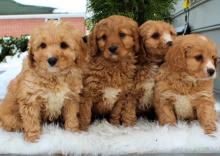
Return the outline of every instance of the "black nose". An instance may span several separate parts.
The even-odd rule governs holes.
[[[118,48],[117,46],[110,46],[109,49],[110,52],[114,54]]]
[[[209,75],[209,76],[213,76],[215,72],[215,70],[211,68],[208,68],[207,71]]]
[[[168,41],[167,44],[168,46],[172,46],[173,44],[173,42],[172,41]]]
[[[54,66],[56,63],[58,59],[55,57],[49,57],[51,58],[47,58],[49,59],[47,60],[50,66]]]

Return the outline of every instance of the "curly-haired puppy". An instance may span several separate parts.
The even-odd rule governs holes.
[[[31,35],[29,52],[28,57],[25,61],[22,71],[9,85],[7,94],[0,107],[0,115],[1,127],[9,131],[13,131],[20,130],[24,131],[24,136],[25,140],[33,142],[40,137],[43,122],[48,121],[53,121],[62,116],[64,120],[64,129],[72,131],[77,131],[79,128],[79,124],[77,114],[79,111],[79,95],[82,89],[81,62],[85,54],[84,44],[82,38],[82,34],[73,28],[71,24],[62,22],[50,21],[33,31]]]
[[[152,107],[153,93],[154,88],[155,84],[155,77],[157,72],[158,72],[160,65],[164,62],[164,58],[166,53],[171,46],[172,46],[173,40],[175,38],[176,32],[174,28],[168,23],[161,21],[148,21],[143,24],[142,24],[139,29],[139,33],[141,38],[140,44],[141,42],[141,49],[138,58],[137,67],[137,74],[135,77],[135,84],[134,97],[136,98],[137,102],[137,113],[140,114],[145,114]]]
[[[154,101],[156,112],[159,118],[160,125],[168,124],[175,125],[178,119],[189,120],[198,119],[206,134],[216,131],[216,113],[214,107],[215,100],[213,94],[213,80],[216,75],[216,69],[217,57],[216,46],[211,40],[204,36],[195,34],[177,38],[174,43],[173,47],[170,48],[165,58],[165,63],[161,67],[157,76],[156,77],[156,81]]]
[[[90,35],[88,39],[90,59],[88,65],[88,70],[85,74],[83,96],[82,103],[80,109],[80,123],[83,130],[87,129],[91,121],[92,114],[101,115],[110,114],[110,122],[114,124],[118,124],[121,122],[125,123],[125,125],[129,125],[134,123],[133,118],[135,118],[135,108],[130,101],[126,102],[128,98],[127,94],[131,89],[133,79],[135,71],[135,56],[139,49],[138,32],[138,26],[136,22],[129,18],[122,16],[113,15],[98,22]]]

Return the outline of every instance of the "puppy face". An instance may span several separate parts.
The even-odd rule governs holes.
[[[102,20],[98,23],[96,25],[94,29],[89,38],[89,43],[91,51],[92,52],[90,52],[92,56],[103,56],[106,60],[116,61],[120,60],[125,57],[131,53],[137,52],[139,48],[138,35],[138,27],[136,21],[135,23],[132,19],[122,16],[118,16],[114,15]]]
[[[157,56],[160,57],[166,56],[165,55],[169,47],[171,47],[174,39],[176,35],[176,32],[174,28],[168,23],[161,21],[148,21],[146,22],[140,26],[139,30],[141,38],[142,46],[142,51],[146,51],[151,55],[157,57]]]
[[[83,44],[82,38],[82,34],[74,29],[72,25],[68,23],[62,22],[50,21],[38,28],[32,33],[30,43],[29,59],[31,67],[36,68],[43,72],[44,73],[52,73],[56,74],[68,71],[70,67],[77,65],[77,62],[79,58],[82,54],[82,47],[84,43]]]
[[[168,63],[175,68],[177,68],[188,73],[195,78],[199,80],[204,80],[212,78],[216,77],[217,54],[216,45],[210,40],[206,37],[201,35],[186,35],[188,36],[181,37],[173,44],[177,44],[173,46],[167,54]]]

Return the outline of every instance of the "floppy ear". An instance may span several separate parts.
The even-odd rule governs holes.
[[[76,56],[75,62],[78,66],[83,67],[84,67],[85,63],[86,64],[88,57],[87,52],[88,54],[87,49],[87,45],[84,41],[83,38],[79,38],[78,44],[79,42],[78,46],[79,44],[79,48],[78,53],[79,51],[77,58]]]
[[[88,48],[89,46],[88,52],[91,57],[95,57],[96,56],[98,52],[97,41],[96,33],[96,29],[95,27],[89,36],[88,39]]]
[[[30,68],[34,68],[36,66],[34,64],[35,60],[34,59],[33,48],[30,46],[28,53],[28,64]]]
[[[140,48],[138,53],[136,54],[138,55],[137,59],[140,64],[144,64],[145,63],[147,58],[145,57],[147,57],[146,53],[146,49],[145,49],[143,40],[140,36],[139,42]]]
[[[135,49],[135,51],[138,53],[140,49],[139,35],[139,31],[138,28],[135,28],[134,33]]]
[[[186,53],[191,49],[191,45],[187,44],[188,45],[183,45],[180,43],[175,43],[177,44],[173,44],[175,45],[169,49],[165,57],[165,62],[167,62],[167,63],[171,69],[177,70],[181,69],[182,70],[186,68]]]

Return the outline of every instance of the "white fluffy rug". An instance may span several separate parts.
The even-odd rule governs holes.
[[[214,136],[205,135],[197,122],[191,123],[189,125],[183,122],[179,123],[177,127],[169,127],[167,126],[161,127],[156,123],[150,123],[144,120],[139,120],[136,126],[132,128],[116,127],[110,125],[107,121],[95,122],[90,128],[88,132],[74,133],[65,131],[54,125],[45,125],[40,140],[36,143],[28,143],[23,140],[23,133],[6,132],[0,128],[0,153],[21,154],[46,154],[61,153],[65,154],[69,153],[82,154],[91,154],[95,155],[100,154],[112,155],[125,154],[141,154],[145,153],[178,152],[220,152],[220,134],[219,130]],[[220,128],[220,124],[218,124],[218,129]]]

